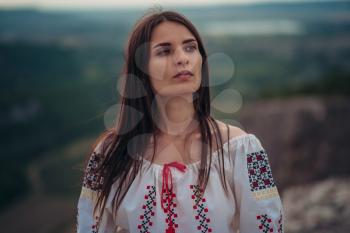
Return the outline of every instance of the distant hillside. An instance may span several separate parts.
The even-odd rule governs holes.
[[[334,96],[330,97],[320,97],[311,96],[307,97],[296,97],[284,99],[264,100],[258,101],[253,104],[247,105],[243,108],[240,114],[240,122],[248,132],[252,132],[258,136],[269,154],[274,175],[281,190],[294,185],[307,184],[327,178],[334,177],[350,177],[349,156],[350,145],[348,142],[348,135],[350,135],[350,124],[347,122],[350,117],[350,101],[349,97]]]
[[[56,12],[49,12],[32,9],[0,10],[0,100],[1,108],[0,117],[1,143],[2,147],[0,185],[6,192],[0,192],[0,206],[8,204],[31,191],[29,182],[25,174],[28,164],[34,160],[47,156],[47,151],[54,150],[79,138],[95,134],[104,130],[104,115],[108,108],[118,102],[118,91],[116,86],[124,60],[124,47],[132,25],[148,9],[123,10]],[[212,86],[211,93],[214,97],[229,88],[234,89],[241,94],[245,104],[263,99],[311,95],[324,96],[348,96],[350,92],[350,13],[349,2],[338,2],[331,1],[314,3],[278,3],[243,5],[224,5],[205,7],[176,8],[182,13],[189,17],[198,28],[207,49],[212,80],[225,80],[219,85]],[[234,68],[234,74],[229,72]]]

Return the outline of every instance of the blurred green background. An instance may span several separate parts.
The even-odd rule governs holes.
[[[117,102],[117,81],[124,61],[123,52],[127,37],[135,20],[144,14],[148,8],[100,10],[41,10],[33,8],[16,8],[12,9],[0,9],[0,107],[1,150],[0,163],[0,222],[6,232],[46,232],[73,232],[77,199],[81,188],[82,162],[91,144],[105,128],[104,115],[107,109]],[[220,5],[164,8],[179,11],[188,17],[197,27],[204,40],[208,54],[223,53],[234,61],[235,74],[228,79],[224,76],[227,67],[213,64],[211,75],[218,79],[227,79],[225,83],[212,88],[212,98],[227,88],[237,89],[243,98],[243,105],[237,113],[229,114],[214,109],[213,115],[220,119],[231,119],[240,123],[244,128],[256,133],[271,152],[271,161],[276,179],[283,191],[294,185],[323,180],[334,176],[349,177],[348,141],[350,131],[347,120],[350,115],[349,99],[350,89],[350,4],[346,0],[317,2],[262,3],[242,5]],[[304,171],[315,172],[315,176],[302,175],[299,179],[290,177],[292,173],[281,173],[290,165],[297,168],[305,167]],[[316,168],[311,164],[318,163],[314,147],[325,153],[325,165]],[[316,142],[326,137],[326,144],[304,144],[313,137]],[[298,158],[277,157],[287,150]],[[272,128],[267,129],[260,116],[271,122]],[[285,144],[275,145],[276,140],[282,140],[280,135],[285,135]],[[312,110],[322,108],[323,113],[314,117]],[[292,124],[286,119],[298,119],[304,123]],[[342,157],[336,157],[339,163],[329,163],[336,154]],[[292,228],[288,232],[307,232]],[[291,129],[300,131],[290,136]],[[265,114],[281,112],[273,117]],[[309,159],[308,155],[314,153],[314,159]],[[272,127],[282,121],[279,127]],[[293,112],[288,116],[284,116],[289,111]],[[279,168],[279,163],[286,167]]]

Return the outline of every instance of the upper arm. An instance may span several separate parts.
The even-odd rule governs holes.
[[[89,157],[85,167],[81,191],[78,202],[77,209],[77,233],[96,232],[111,233],[115,227],[114,221],[112,215],[104,208],[103,214],[99,208],[95,213],[94,208],[96,205],[104,180],[104,172],[100,169],[105,157],[102,153],[101,148],[101,144],[98,144],[93,151]]]
[[[235,196],[237,203],[237,208],[240,216],[239,220],[240,230],[241,233],[270,232],[274,232],[283,233],[283,206],[275,183],[272,174],[267,153],[258,139],[254,136],[248,137],[242,142],[240,152],[236,154],[234,165],[234,184]]]
[[[240,136],[247,134],[244,130],[240,128],[229,124],[218,120],[215,120],[217,123],[220,130],[220,132],[224,141],[224,142],[232,138]]]
[[[229,132],[229,138],[232,138],[240,136],[247,134],[245,131],[238,127],[234,126],[228,124]]]
[[[83,182],[82,186],[85,188],[95,191],[97,191],[101,190],[103,183],[104,179],[103,178],[103,173],[100,169],[104,160],[104,157],[99,150],[94,150],[90,156],[84,171]]]

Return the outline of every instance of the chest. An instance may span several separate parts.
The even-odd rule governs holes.
[[[163,164],[175,161],[182,163],[187,164],[193,163],[201,160],[201,151],[204,144],[197,138],[192,138],[186,141],[182,140],[175,140],[157,139],[155,144],[152,140],[146,148],[144,152],[144,158],[151,161],[154,153],[154,158],[153,162],[156,164]]]

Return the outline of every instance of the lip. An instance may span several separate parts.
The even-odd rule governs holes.
[[[176,78],[184,78],[193,76],[193,73],[187,70],[184,70],[179,72],[173,77]]]

